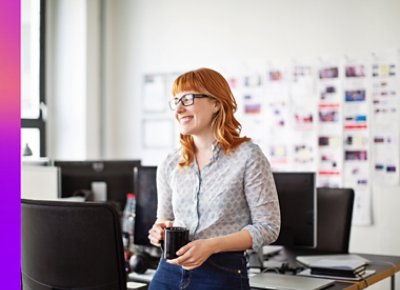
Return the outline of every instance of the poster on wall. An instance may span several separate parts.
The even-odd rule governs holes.
[[[363,152],[351,152],[346,158],[356,158],[356,160],[347,160],[344,173],[346,177],[344,184],[344,187],[353,188],[355,195],[353,211],[352,225],[372,225],[371,210],[371,186],[368,179],[369,173],[369,167],[364,165],[366,164],[361,159],[366,158]]]
[[[265,85],[264,89],[265,95],[265,105],[266,130],[268,138],[265,146],[270,158],[272,168],[276,171],[288,171],[293,170],[291,162],[294,152],[291,147],[292,143],[290,112],[289,86],[290,80],[290,72],[286,63],[278,61],[273,62],[271,61],[267,63],[265,70]]]
[[[237,116],[242,126],[241,134],[249,137],[262,148],[265,148],[265,142],[268,137],[266,130],[262,130],[262,128],[266,128],[265,110],[266,112],[265,94],[263,88],[263,76],[261,72],[255,68],[255,69],[244,72],[233,77],[229,77],[228,81],[231,87],[237,103]]]
[[[353,215],[353,225],[371,225],[371,210],[370,206],[371,194],[370,186],[371,182],[370,168],[371,160],[370,148],[369,144],[370,128],[369,123],[370,115],[369,111],[371,102],[369,80],[370,71],[369,58],[361,54],[344,57],[343,97],[343,133],[344,155],[344,182],[345,186],[353,188],[355,192],[355,199]]]
[[[399,64],[400,52],[394,51],[383,53],[373,53],[371,66],[372,72],[372,122],[373,126],[372,131],[372,136],[374,148],[373,172],[375,181],[382,184],[391,185],[400,185],[400,175],[399,171],[400,161],[400,146],[399,141],[400,135],[398,127],[400,123],[400,71]]]
[[[293,136],[291,147],[291,152],[293,168],[294,171],[317,171],[318,150],[317,135],[317,110],[318,100],[316,91],[315,72],[315,64],[310,60],[301,60],[295,59],[289,69],[290,75],[289,89],[290,115],[290,124]]]
[[[343,184],[343,158],[342,131],[342,86],[341,77],[342,73],[340,63],[340,59],[336,57],[321,57],[317,65],[317,77],[318,117],[318,128],[317,132],[318,138],[318,172],[317,185],[323,187],[341,187]]]

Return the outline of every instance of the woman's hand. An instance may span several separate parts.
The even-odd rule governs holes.
[[[168,263],[182,266],[183,269],[187,270],[191,270],[200,266],[214,253],[213,244],[210,240],[200,239],[190,242],[178,250],[177,254],[179,257],[175,259],[167,260]]]
[[[152,227],[149,231],[149,235],[148,236],[150,243],[158,247],[160,247],[160,241],[164,239],[164,230],[166,227],[170,227],[174,224],[172,223],[174,222],[165,220],[166,221],[156,221]]]
[[[221,252],[239,251],[243,251],[252,247],[252,239],[248,230],[244,229],[238,232],[223,236],[206,239],[201,239],[193,241],[184,246],[175,253],[180,257],[166,261],[169,263],[182,266],[183,269],[188,270],[194,269],[200,266],[213,254]]]

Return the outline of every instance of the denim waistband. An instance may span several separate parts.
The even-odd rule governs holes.
[[[222,252],[213,254],[209,257],[222,257],[226,256],[224,257],[233,256],[245,256],[245,252],[243,251],[234,251],[232,252]],[[161,259],[164,259],[163,256],[164,255],[161,255]]]
[[[243,251],[234,251],[232,252],[222,252],[211,255],[211,257],[215,257],[232,256],[245,256],[245,252]]]

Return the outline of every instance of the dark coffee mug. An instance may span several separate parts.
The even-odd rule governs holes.
[[[178,257],[176,253],[182,246],[186,245],[189,241],[189,230],[183,227],[168,227],[164,229],[164,239],[165,240],[161,241],[161,246],[163,251],[162,256],[165,259],[174,259]]]

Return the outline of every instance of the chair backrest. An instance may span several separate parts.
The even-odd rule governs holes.
[[[335,253],[348,253],[351,227],[354,198],[354,191],[350,188],[317,188],[317,215],[318,219],[317,234],[317,246],[315,250],[320,252]]]
[[[22,199],[21,209],[22,213],[22,277],[23,289],[41,290],[50,289],[60,289],[127,290],[122,240],[119,217],[114,207],[108,203],[51,201],[31,200]]]

